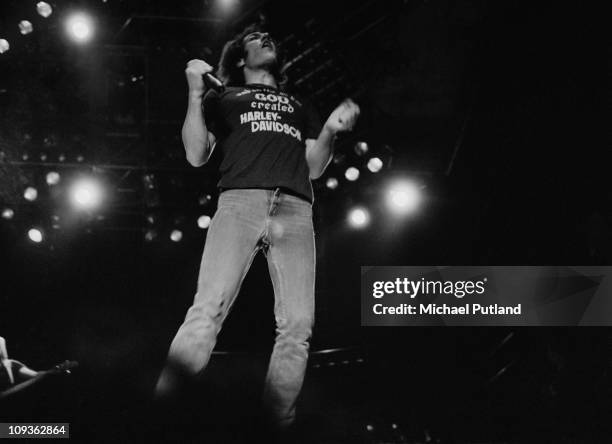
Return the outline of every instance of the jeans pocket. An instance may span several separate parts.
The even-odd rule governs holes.
[[[239,207],[243,205],[245,201],[244,197],[237,192],[233,190],[229,190],[222,193],[221,194],[218,201],[218,208],[235,208]]]

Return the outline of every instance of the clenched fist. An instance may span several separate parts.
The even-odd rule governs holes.
[[[205,87],[203,79],[203,75],[213,71],[213,68],[203,60],[193,59],[188,62],[185,71],[186,76],[190,93],[197,94],[204,94]]]
[[[325,124],[325,127],[333,133],[352,130],[360,113],[360,109],[358,105],[350,99],[347,99],[339,105],[330,115]]]

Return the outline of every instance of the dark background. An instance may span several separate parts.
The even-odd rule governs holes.
[[[35,2],[2,1],[0,37],[11,41],[11,50],[0,57],[0,204],[15,209],[15,219],[0,221],[0,335],[6,337],[10,355],[42,370],[64,359],[79,360],[80,368],[70,377],[54,380],[8,405],[2,417],[25,420],[66,419],[81,440],[131,442],[151,422],[149,397],[170,342],[192,300],[205,233],[194,225],[198,215],[215,213],[215,163],[196,170],[187,166],[179,139],[186,99],[185,62],[194,57],[216,63],[223,42],[247,23],[263,20],[293,62],[288,72],[292,90],[312,100],[324,118],[343,97],[352,96],[363,109],[357,129],[338,141],[336,161],[314,185],[318,257],[317,322],[312,350],[343,348],[337,353],[313,355],[301,403],[314,442],[426,442],[426,434],[453,442],[511,441],[600,442],[610,395],[609,380],[612,346],[607,328],[360,328],[359,271],[360,265],[610,265],[612,200],[604,151],[609,145],[603,126],[609,111],[609,56],[601,14],[589,8],[550,2],[418,1],[242,1],[233,12],[223,13],[215,2],[57,1],[48,20],[35,15]],[[201,424],[186,430],[184,439],[240,431],[256,403],[273,335],[272,292],[264,260],[256,261],[220,337],[217,350],[233,353],[216,355],[192,404],[159,422]],[[387,180],[408,175],[425,184],[426,201],[418,214],[402,221],[392,220],[379,202]],[[73,217],[64,203],[70,178],[87,171],[99,174],[112,192],[105,208],[94,214]],[[352,150],[360,139],[385,160],[387,166],[376,176],[365,171],[355,184],[341,179],[337,191],[324,188],[327,177],[342,177],[346,166],[365,164]],[[92,43],[78,48],[65,37],[61,20],[76,6],[96,16],[98,33]],[[370,207],[374,221],[365,231],[348,230],[344,214],[354,203]],[[24,235],[33,223],[46,228],[46,241],[36,246]],[[62,173],[62,184],[52,191],[44,183],[44,174],[52,168]],[[39,184],[38,201],[26,204],[21,194],[28,184]],[[167,427],[156,437],[172,440],[186,427]],[[31,19],[35,32],[19,36],[17,22]],[[172,243],[167,236],[174,226],[184,230],[183,242]],[[147,231],[157,233],[152,242],[144,239]],[[57,214],[59,229],[50,227]]]

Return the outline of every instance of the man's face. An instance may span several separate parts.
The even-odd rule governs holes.
[[[244,62],[247,67],[253,69],[265,68],[276,61],[277,53],[277,48],[275,43],[269,35],[268,33],[258,32],[254,32],[244,36],[243,43],[245,51],[245,57]]]

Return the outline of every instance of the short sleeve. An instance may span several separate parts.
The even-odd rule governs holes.
[[[213,89],[209,89],[205,95],[202,102],[202,106],[205,123],[208,130],[212,132],[215,136],[220,137],[219,105],[219,96],[218,92]]]
[[[307,102],[305,104],[305,127],[303,132],[304,136],[304,139],[316,139],[318,138],[322,128],[321,120],[318,113],[315,108],[311,103]]]

